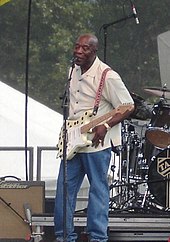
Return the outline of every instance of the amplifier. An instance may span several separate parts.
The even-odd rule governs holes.
[[[40,214],[44,212],[45,202],[45,181],[0,181],[0,241],[3,241],[5,239],[26,239],[31,233],[31,228],[29,222],[31,219],[31,214],[34,213],[40,213]]]

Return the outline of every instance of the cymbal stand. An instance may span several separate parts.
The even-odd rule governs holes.
[[[131,138],[129,130],[128,131],[129,126],[127,121],[125,119],[125,141],[127,154],[126,157],[126,183],[130,184],[129,183],[130,179],[129,178],[130,162],[130,152]],[[129,188],[127,185],[126,190],[126,198],[128,201],[129,197]]]

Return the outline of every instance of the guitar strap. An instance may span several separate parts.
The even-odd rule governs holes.
[[[96,95],[94,106],[93,111],[93,115],[96,115],[98,110],[100,101],[101,99],[102,91],[104,86],[105,80],[106,75],[109,70],[111,70],[111,68],[106,68],[103,72],[101,78],[98,89]]]

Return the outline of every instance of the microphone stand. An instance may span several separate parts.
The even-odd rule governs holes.
[[[103,28],[104,32],[104,61],[106,64],[106,57],[107,43],[107,28],[113,25],[127,20],[128,19],[133,18],[135,17],[134,13],[128,16],[124,16],[126,17],[117,20],[113,22],[107,24],[103,24],[101,28]]]
[[[63,99],[62,103],[63,113],[63,232],[64,242],[68,241],[67,240],[67,194],[67,154],[67,129],[66,122],[68,118],[69,108],[69,100],[70,102],[69,94],[70,94],[69,90],[70,86],[70,82],[72,77],[73,70],[75,66],[74,63],[74,61],[72,61],[72,65],[70,73],[65,89],[62,99]]]

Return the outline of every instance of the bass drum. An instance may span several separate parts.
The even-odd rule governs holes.
[[[159,153],[151,163],[149,168],[148,175],[148,185],[150,193],[154,196],[154,199],[156,203],[166,208],[170,208],[170,148],[167,148]]]

